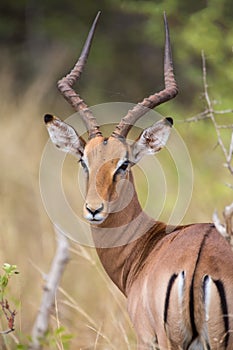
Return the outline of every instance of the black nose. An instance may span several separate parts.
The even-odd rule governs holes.
[[[100,207],[96,209],[92,208],[91,207],[90,205],[86,204],[86,208],[89,213],[93,215],[93,217],[97,214],[101,212],[102,211],[104,207],[103,202]]]

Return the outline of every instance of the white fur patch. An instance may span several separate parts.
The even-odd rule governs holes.
[[[185,271],[183,271],[179,273],[178,278],[178,297],[179,305],[182,310],[183,306],[184,294],[185,284]]]
[[[205,276],[204,285],[204,303],[205,317],[205,321],[208,322],[209,318],[209,312],[211,297],[211,289],[212,281],[210,276]]]
[[[84,148],[84,144],[77,133],[73,127],[60,120],[59,118],[55,117],[54,116],[52,121],[46,124],[47,129],[51,140],[55,145],[58,148],[62,151],[68,153],[70,153],[76,156],[80,157],[80,156],[83,152]]]

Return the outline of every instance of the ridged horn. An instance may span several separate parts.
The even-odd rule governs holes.
[[[58,81],[57,85],[59,90],[66,100],[71,104],[75,111],[79,112],[80,115],[85,124],[86,127],[89,134],[89,139],[98,136],[102,135],[99,129],[99,126],[92,112],[85,103],[75,91],[73,88],[73,86],[79,79],[83,70],[88,57],[92,41],[96,27],[97,22],[101,12],[98,12],[92,25],[85,43],[80,56],[77,62],[72,70],[64,77]]]

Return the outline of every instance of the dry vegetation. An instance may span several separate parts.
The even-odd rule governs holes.
[[[0,224],[0,264],[7,262],[17,265],[20,273],[11,283],[11,287],[7,294],[17,310],[15,333],[0,338],[0,347],[6,350],[16,348],[16,344],[28,344],[33,322],[37,313],[43,286],[43,275],[47,272],[55,250],[55,240],[53,228],[41,201],[38,176],[42,152],[47,139],[47,135],[41,116],[47,112],[47,106],[58,106],[55,84],[56,67],[50,71],[45,67],[44,73],[37,77],[32,85],[15,97],[14,92],[14,76],[6,69],[0,72],[1,104],[0,121],[1,125],[0,184],[1,197],[0,206],[1,219]],[[126,312],[124,298],[106,276],[99,263],[94,250],[71,243],[70,260],[65,271],[52,313],[50,329],[44,349],[134,349],[135,345],[134,334]],[[221,211],[231,200],[233,191],[224,185],[231,179],[222,166],[223,161],[221,152],[218,148],[214,150],[216,140],[213,127],[206,121],[201,124],[178,124],[179,128],[190,151],[195,173],[194,193],[190,208],[184,220],[185,222],[196,221],[210,221],[215,208]],[[63,335],[71,335],[70,348],[65,341],[70,338]],[[77,166],[75,161],[70,168]],[[70,190],[75,196],[75,190]]]
[[[51,92],[56,94],[56,87],[49,84],[54,80],[55,70],[48,76],[46,68],[44,74],[37,78],[31,86],[16,97],[13,92],[14,79],[9,70],[5,70],[0,73],[1,95],[1,146],[0,165],[1,195],[0,210],[1,214],[0,233],[0,264],[7,262],[17,265],[20,273],[16,278],[12,279],[8,293],[9,298],[17,310],[15,332],[0,339],[0,346],[3,350],[16,348],[16,344],[28,344],[33,322],[37,313],[43,288],[43,274],[47,273],[55,250],[55,237],[52,224],[47,215],[41,200],[39,185],[39,170],[41,157],[47,138],[47,133],[43,125],[42,116],[47,111],[43,103],[49,93],[52,100]],[[56,306],[52,311],[51,328],[47,337],[48,344],[43,348],[48,349],[61,349],[66,348],[66,335],[71,335],[70,349],[133,349],[134,338],[125,308],[125,303],[123,298],[115,287],[108,280],[98,262],[94,249],[81,247],[71,243],[70,260],[64,275],[60,291],[57,293]],[[55,330],[61,327],[65,327],[59,333]]]

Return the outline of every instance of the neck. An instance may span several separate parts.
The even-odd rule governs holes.
[[[121,211],[109,214],[108,218],[99,226],[92,226],[92,233],[97,252],[102,263],[108,275],[123,293],[127,296],[127,292],[131,284],[144,265],[146,257],[154,246],[156,242],[166,234],[166,225],[155,221],[144,213],[141,207],[134,187],[132,175],[130,175],[130,180],[132,184],[134,191],[132,199],[126,208]]]

